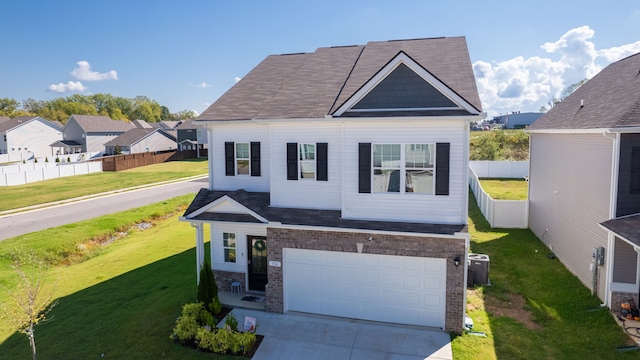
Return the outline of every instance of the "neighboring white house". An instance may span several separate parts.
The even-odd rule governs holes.
[[[176,127],[178,148],[180,151],[193,150],[198,150],[198,156],[200,156],[200,152],[206,153],[207,146],[208,142],[207,131],[205,127],[197,124],[192,120],[184,120],[181,124]]]
[[[105,154],[112,155],[116,154],[116,146],[120,147],[121,154],[129,154],[160,151],[176,150],[176,138],[160,129],[138,128],[128,130],[128,131],[105,144]]]
[[[618,310],[621,303],[633,297],[637,304],[640,284],[640,172],[640,53],[611,64],[540,118],[530,126],[529,227],[553,251],[560,261],[613,310]]]
[[[297,311],[370,320],[438,327],[458,333],[463,331],[469,235],[467,229],[469,134],[469,123],[484,118],[464,37],[372,42],[358,46],[320,48],[312,53],[268,56],[197,118],[197,123],[208,127],[209,187],[200,191],[181,219],[196,227],[196,264],[199,269],[204,259],[204,227],[210,232],[211,261],[220,289],[229,289],[230,281],[240,281],[246,290],[265,293],[267,312]]]
[[[6,119],[0,122],[0,154],[16,154],[28,152],[33,153],[35,157],[45,157],[51,154],[49,145],[53,142],[62,139],[62,129],[59,123],[50,121],[38,116],[21,116],[11,119]]]
[[[120,120],[113,120],[106,116],[82,115],[71,115],[69,119],[62,130],[63,134],[63,140],[50,144],[53,154],[81,153],[82,152],[94,152],[103,153],[105,149],[105,144],[109,141],[131,129],[136,127],[128,122]]]

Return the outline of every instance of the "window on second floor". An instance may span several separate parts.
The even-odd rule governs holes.
[[[241,143],[227,142],[225,144],[225,176],[241,176],[245,175],[256,176],[261,176],[260,146],[260,142]]]
[[[373,144],[373,165],[372,169],[373,173],[372,180],[373,192],[378,193],[388,192],[434,194],[434,150],[435,144]]]
[[[328,143],[287,143],[287,180],[314,179],[318,181],[328,181]]]
[[[449,143],[428,144],[424,143],[394,144],[381,144],[359,143],[359,193],[415,193],[433,195],[449,195]]]
[[[299,144],[299,167],[300,171],[299,178],[302,179],[315,179],[316,168],[315,149],[315,144]]]

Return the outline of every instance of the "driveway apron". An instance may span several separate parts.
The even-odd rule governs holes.
[[[452,360],[452,353],[449,334],[437,329],[357,320],[297,313],[278,314],[255,310],[235,308],[232,312],[242,326],[245,316],[255,317],[257,321],[257,334],[265,336],[253,360],[323,359],[368,360],[388,359],[397,360]]]

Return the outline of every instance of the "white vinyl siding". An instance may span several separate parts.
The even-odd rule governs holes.
[[[11,150],[14,147],[16,152],[22,152],[26,150],[35,154],[36,157],[49,157],[51,162],[52,150],[49,145],[59,140],[62,140],[62,132],[36,119],[17,127],[6,133],[7,141],[7,147],[3,149]],[[17,151],[20,147],[21,151]]]
[[[210,253],[212,268],[216,270],[247,273],[247,236],[266,236],[266,226],[259,224],[246,224],[227,222],[207,222],[210,226],[209,232],[211,241],[213,245],[213,251]],[[225,262],[224,245],[223,233],[231,233],[235,234],[236,246],[236,263]]]
[[[442,121],[426,119],[419,121],[411,121],[398,118],[390,118],[388,122],[364,122],[344,125],[344,151],[343,155],[344,171],[344,181],[342,214],[344,218],[398,221],[408,221],[459,224],[467,222],[467,198],[468,186],[466,179],[468,160],[465,156],[468,145],[465,134],[468,124],[464,121]],[[418,144],[450,143],[450,172],[449,195],[441,196],[422,194],[374,193],[358,193],[358,143]]]
[[[341,174],[342,168],[341,153],[342,149],[340,124],[334,123],[317,123],[303,125],[288,123],[271,125],[272,133],[272,142],[271,149],[272,153],[271,180],[271,206],[305,208],[339,210],[341,206]],[[287,181],[287,156],[286,149],[287,143],[308,144],[327,143],[328,173],[328,181],[306,181],[310,179],[301,179],[297,181]]]
[[[177,145],[175,141],[160,133],[156,132],[146,137],[139,142],[135,144],[131,147],[131,153],[137,153],[158,151],[175,150]]]
[[[592,274],[590,267],[593,249],[601,245],[608,251],[608,233],[597,224],[609,219],[612,164],[613,139],[606,137],[601,134],[546,134],[532,133],[530,151],[529,205],[529,225],[533,232],[545,242],[572,273],[576,275],[587,287],[591,288]],[[604,299],[607,263],[599,271],[599,296]]]
[[[87,134],[86,139],[86,152],[97,152],[104,153],[105,149],[105,145],[104,144],[110,141],[123,134],[123,132],[110,132],[108,133],[91,133]],[[81,141],[75,140],[77,141],[81,143]]]
[[[251,123],[241,124],[236,123],[234,124],[217,124],[208,130],[208,136],[211,144],[209,161],[212,168],[209,175],[213,177],[213,188],[209,190],[235,190],[242,189],[252,192],[266,192],[270,191],[269,182],[269,167],[270,159],[269,136],[269,127],[266,125]],[[225,176],[225,142],[243,143],[260,142],[261,160],[260,158],[261,176]],[[235,164],[235,145],[234,147],[234,166]]]

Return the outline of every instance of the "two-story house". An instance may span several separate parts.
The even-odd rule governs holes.
[[[530,127],[529,227],[555,254],[562,263],[613,310],[618,310],[621,303],[634,298],[637,304],[640,289],[640,170],[640,53],[611,64],[536,121]]]
[[[0,121],[0,154],[16,154],[29,152],[34,154],[35,157],[45,157],[50,154],[50,150],[49,143],[62,139],[62,129],[59,123],[50,121],[38,116],[21,116],[11,119],[7,118],[5,121]]]
[[[197,150],[197,156],[200,157],[202,151],[206,156],[207,143],[208,145],[207,136],[207,132],[204,126],[199,125],[192,120],[184,120],[181,124],[176,127],[177,135],[178,151]]]
[[[228,289],[230,281],[239,281],[247,291],[264,291],[267,311],[278,312],[296,311],[378,321],[439,327],[447,331],[461,332],[463,328],[469,235],[467,230],[469,134],[470,122],[484,118],[464,36],[379,42],[364,45],[321,48],[312,53],[273,55],[266,58],[200,115],[196,122],[207,127],[209,155],[209,187],[200,191],[181,219],[196,228],[196,268],[203,264],[205,231],[210,234],[211,262],[220,289]]]
[[[56,154],[77,153],[95,152],[99,155],[103,154],[105,150],[105,144],[109,141],[131,129],[137,128],[129,122],[120,120],[114,120],[106,116],[84,115],[71,115],[69,119],[62,130],[63,136],[63,141],[58,141],[50,145],[54,149],[56,149]]]

